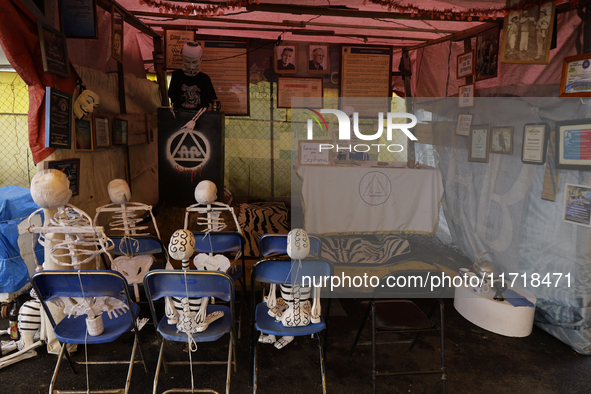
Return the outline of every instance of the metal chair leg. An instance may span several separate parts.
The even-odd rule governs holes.
[[[446,379],[445,366],[445,362],[444,339],[444,305],[442,300],[438,300],[440,309],[440,319],[441,353],[441,359],[442,377],[441,375],[442,383],[442,393],[445,394],[445,383]]]
[[[64,352],[66,352],[66,344],[64,343],[65,344],[60,344],[62,345],[54,371],[51,382],[50,381],[49,393],[53,393],[55,383],[59,369],[62,360],[64,355]]]
[[[372,340],[372,393],[375,394],[376,392],[376,340],[375,317],[375,311],[374,304],[373,300],[370,304],[371,312],[371,326],[372,334],[371,332]]]
[[[161,339],[161,343],[156,370],[155,375],[153,386],[153,394],[157,394],[157,389],[160,370],[163,361],[163,357],[164,339]]]
[[[320,360],[321,374],[322,380],[323,394],[326,394],[326,387],[325,366],[325,351],[322,340],[320,335],[316,335],[318,339],[319,344]]]
[[[252,369],[253,377],[253,394],[256,394],[257,386],[257,342],[256,339],[253,345],[253,371]]]
[[[368,303],[361,325],[358,331],[352,347],[349,354],[351,357],[357,344],[360,337],[366,321],[368,319],[369,313],[371,309],[371,303]]]
[[[231,331],[230,335],[230,338],[228,354],[227,378],[226,383],[226,394],[230,394],[230,384],[232,368],[233,345],[234,341],[233,333]]]

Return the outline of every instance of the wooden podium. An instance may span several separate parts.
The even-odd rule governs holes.
[[[185,207],[195,203],[194,190],[198,183],[203,180],[210,180],[216,184],[219,198],[223,197],[224,187],[224,136],[225,116],[223,112],[204,112],[195,123],[194,127],[185,127],[197,113],[197,111],[174,109],[174,116],[169,107],[160,107],[158,111],[158,137],[159,201],[172,206]]]

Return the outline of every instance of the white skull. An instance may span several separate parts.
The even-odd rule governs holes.
[[[121,179],[114,179],[109,183],[108,188],[108,193],[111,201],[116,204],[124,204],[130,200],[131,196],[130,188],[125,180]]]
[[[212,182],[207,180],[203,180],[196,186],[195,193],[195,197],[196,201],[200,204],[210,204],[216,201],[217,197],[217,189],[216,185]]]
[[[99,106],[100,102],[99,98],[97,94],[89,90],[83,90],[77,98],[73,107],[73,112],[77,119],[81,119],[92,114],[95,108]]]
[[[193,255],[195,246],[195,239],[193,234],[190,230],[179,229],[171,236],[168,250],[170,257],[176,260],[187,261]]]
[[[70,189],[70,183],[66,175],[61,171],[53,169],[38,171],[32,179],[30,191],[34,202],[39,206],[46,209],[54,209],[66,205],[72,196],[72,192]]]
[[[308,234],[302,229],[293,229],[288,233],[287,240],[287,253],[291,259],[295,260],[299,260],[303,259],[307,257],[310,251],[310,244]]]

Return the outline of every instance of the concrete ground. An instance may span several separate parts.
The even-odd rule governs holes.
[[[452,298],[445,299],[445,340],[446,386],[448,393],[468,394],[509,393],[539,394],[566,393],[591,393],[591,358],[578,354],[565,344],[536,327],[528,337],[522,338],[505,337],[486,331],[469,322],[454,309]],[[327,346],[326,369],[327,393],[371,393],[371,354],[369,346],[359,346],[351,357],[349,352],[363,315],[362,299],[332,299]],[[318,346],[317,338],[300,337],[280,351],[269,345],[259,345],[258,392],[275,394],[322,393]],[[45,347],[40,347],[37,356],[0,370],[0,393],[23,394],[47,393],[57,356],[47,354]],[[394,368],[438,368],[440,341],[436,334],[423,334],[411,354],[406,353],[406,345],[383,345],[377,350],[378,369]],[[416,375],[395,377],[378,377],[377,391],[383,393],[441,393],[441,380],[439,375]],[[141,332],[149,370],[147,375],[139,364],[134,368],[130,393],[151,393],[160,344],[151,321]],[[408,236],[421,261],[445,261],[449,267],[468,266],[467,258],[454,249],[444,246],[434,238],[421,236]],[[244,310],[242,336],[237,342],[238,371],[232,374],[231,393],[250,393],[250,310]],[[89,366],[90,390],[123,386],[127,370],[124,366]],[[193,373],[196,388],[208,387],[224,393],[225,366],[194,366]],[[130,353],[134,337],[130,333],[118,339],[115,343],[88,347],[88,359],[116,356],[124,360]],[[174,366],[167,373],[161,372],[158,394],[171,387],[191,387],[191,376],[188,366]],[[201,344],[193,358],[204,360],[223,360],[227,357],[228,335],[213,343]],[[57,389],[86,389],[86,372],[81,366],[76,376],[65,362],[60,370]],[[181,344],[171,344],[166,351],[168,360],[189,360]],[[74,354],[74,360],[84,360],[84,347]],[[160,227],[165,240],[167,232],[171,232],[165,223]],[[7,319],[0,319],[0,330],[9,326]],[[142,315],[149,316],[147,305],[142,305]],[[417,304],[428,306],[429,300],[417,300]],[[369,339],[369,330],[366,324],[364,338]]]

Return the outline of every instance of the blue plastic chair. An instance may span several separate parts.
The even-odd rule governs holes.
[[[270,259],[257,262],[253,267],[251,277],[252,306],[254,311],[252,322],[252,329],[251,346],[252,352],[253,394],[257,389],[257,332],[279,336],[306,336],[315,334],[318,339],[320,356],[320,363],[323,389],[323,393],[326,393],[324,358],[324,339],[318,334],[327,328],[326,317],[321,317],[320,323],[311,323],[307,326],[297,327],[286,327],[268,314],[269,309],[266,303],[262,302],[255,306],[255,283],[278,284],[291,285],[295,283],[302,283],[302,278],[308,276],[315,279],[318,284],[320,279],[333,274],[333,268],[330,263],[319,260],[303,260],[300,267],[298,262],[293,262],[289,260],[277,260]],[[326,309],[325,316],[329,315],[329,308]]]
[[[165,372],[168,372],[168,365],[222,364],[227,364],[226,393],[229,393],[230,387],[231,365],[236,371],[235,352],[234,329],[233,317],[234,313],[234,282],[227,274],[219,272],[189,270],[185,271],[171,270],[155,270],[148,273],[144,278],[144,286],[149,302],[154,324],[161,339],[161,344],[153,387],[153,393],[156,394],[160,369],[163,363]],[[186,361],[168,362],[164,361],[164,346],[166,341],[183,342],[188,342],[188,334],[181,332],[177,332],[177,326],[169,324],[166,315],[159,321],[153,302],[167,296],[196,298],[207,297],[214,297],[229,303],[229,306],[221,305],[207,305],[208,313],[215,311],[224,311],[224,316],[211,323],[204,332],[191,334],[194,342],[212,342],[217,340],[227,333],[230,333],[228,357],[228,361],[192,362]],[[191,392],[191,389],[171,389],[165,392]],[[199,392],[212,392],[212,389],[194,389]]]
[[[48,271],[39,271],[31,277],[31,282],[51,323],[57,338],[62,344],[94,345],[113,342],[123,334],[133,330],[135,338],[130,361],[124,361],[87,362],[89,364],[129,364],[127,378],[124,388],[124,394],[129,392],[132,371],[134,363],[139,362],[144,365],[144,371],[148,372],[136,322],[136,318],[140,311],[139,306],[131,301],[126,279],[120,273],[113,271],[99,271],[95,270],[87,271]],[[123,314],[115,318],[110,319],[106,311],[102,313],[104,332],[97,336],[87,335],[85,316],[80,316],[73,318],[65,318],[56,324],[47,306],[47,302],[57,297],[100,297],[103,296],[113,297],[125,302],[129,309]],[[53,394],[56,379],[62,359],[65,354],[75,374],[75,364],[86,364],[86,362],[73,362],[64,345],[62,346],[49,388],[49,392]],[[137,347],[139,347],[142,361],[134,361]],[[77,391],[67,391],[71,393],[87,393],[86,389]]]
[[[164,269],[167,261],[168,261],[168,255],[167,250],[160,239],[155,236],[130,236],[126,237],[120,236],[108,236],[114,242],[114,248],[108,252],[113,256],[129,255],[133,256],[142,255],[154,255],[155,261],[153,265],[153,269]],[[158,255],[161,258],[157,258]]]
[[[258,242],[259,253],[261,257],[266,257],[272,254],[286,254],[287,246],[287,233],[268,233],[261,236]],[[310,252],[309,256],[319,258],[321,254],[321,241],[318,236],[309,234],[308,236],[310,241]]]
[[[241,285],[241,300],[238,312],[238,330],[237,335],[239,340],[241,336],[241,322],[243,305],[246,305],[245,264],[244,247],[245,241],[243,237],[240,233],[227,231],[215,232],[203,232],[193,231],[195,238],[195,253],[210,253],[217,254],[238,251],[241,253],[241,265],[237,265],[233,271],[227,274],[235,281],[239,281]]]

